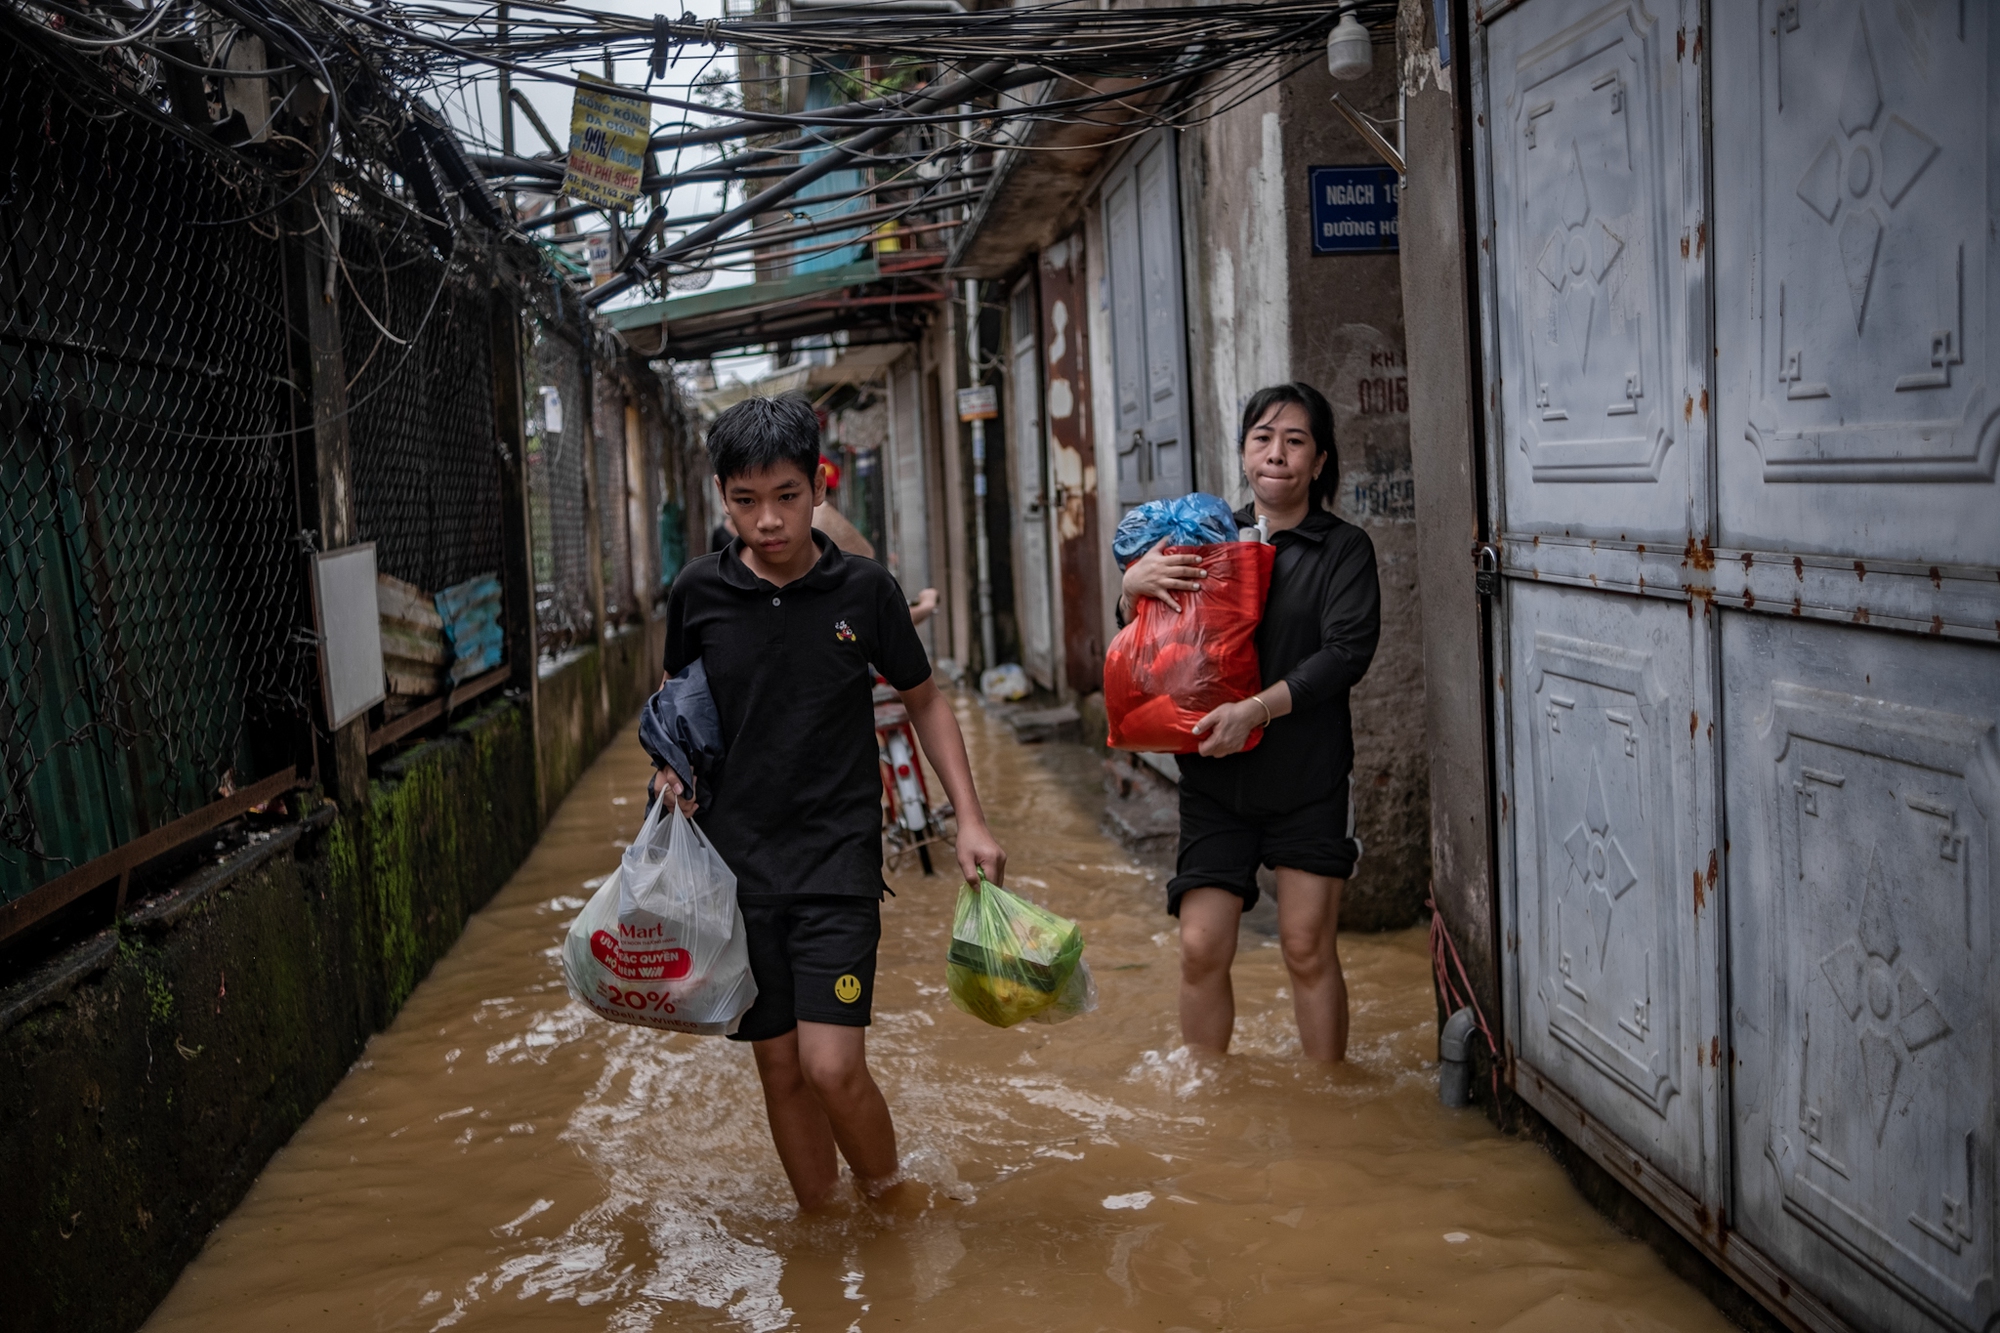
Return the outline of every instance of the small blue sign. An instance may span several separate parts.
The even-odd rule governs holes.
[[[1400,187],[1397,172],[1385,166],[1320,166],[1308,168],[1311,194],[1312,252],[1317,254],[1395,253],[1398,249],[1398,219]]]

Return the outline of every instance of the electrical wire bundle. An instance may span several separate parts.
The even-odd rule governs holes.
[[[385,386],[419,345],[449,283],[478,271],[509,274],[532,301],[547,287],[545,260],[518,236],[501,202],[468,158],[448,120],[424,94],[438,90],[423,51],[348,22],[309,0],[161,0],[149,7],[96,0],[0,0],[0,30],[14,60],[48,90],[44,118],[132,119],[184,148],[175,170],[212,173],[232,206],[208,208],[187,223],[200,235],[246,226],[264,235],[322,231],[327,300],[342,288],[376,334],[375,349],[350,370],[357,381],[372,364],[391,373],[374,378]],[[357,287],[341,242],[343,218],[383,237],[382,249],[434,275],[413,319],[385,322]]]
[[[653,86],[633,93],[665,109],[709,118],[707,125],[662,127],[652,138],[654,154],[673,152],[674,165],[649,173],[643,187],[655,195],[682,185],[724,181],[743,186],[744,203],[721,212],[662,220],[656,211],[634,242],[621,234],[622,272],[588,298],[598,304],[665,273],[710,268],[749,248],[735,243],[732,230],[797,198],[823,211],[830,202],[813,186],[837,169],[865,170],[874,179],[854,197],[924,182],[886,222],[961,206],[961,189],[938,189],[944,181],[971,188],[998,150],[1045,151],[1037,136],[1051,126],[1115,126],[1128,138],[1161,124],[1184,127],[1223,113],[1319,58],[1329,29],[1348,11],[1376,25],[1378,41],[1392,29],[1394,5],[1279,4],[1102,10],[1062,3],[960,14],[836,13],[794,6],[789,17],[697,22],[639,18],[529,0],[504,6],[436,4],[405,7],[398,20],[425,30],[434,50],[464,62],[572,83],[564,64],[585,52],[640,62],[658,76],[689,48],[736,49],[740,71],[734,81],[711,63],[684,91],[705,93],[704,101]],[[803,68],[849,98],[811,111],[784,109],[771,85]],[[560,164],[553,152],[541,161],[479,154],[480,167],[530,187],[560,180]],[[767,243],[803,242],[840,224],[794,212],[799,231],[767,234]],[[755,145],[739,152],[720,149],[737,139]]]
[[[47,65],[84,115],[137,115],[190,146],[235,185],[246,206],[242,219],[216,219],[212,225],[271,218],[339,161],[345,184],[400,204],[424,193],[416,176],[434,179],[455,151],[441,119],[411,94],[409,74],[381,44],[355,42],[319,5],[288,0],[161,0],[149,9],[76,0],[12,0],[0,12],[21,57]],[[271,94],[269,109],[238,106],[253,87]],[[499,222],[497,203],[488,211],[492,222]]]
[[[717,268],[753,264],[773,246],[796,246],[795,258],[854,245],[854,227],[903,228],[969,207],[1002,152],[1062,151],[1054,131],[1078,125],[1128,137],[1162,124],[1185,127],[1225,113],[1319,58],[1332,26],[1351,12],[1382,42],[1394,31],[1394,0],[1095,9],[1067,0],[1015,8],[916,13],[830,7],[838,0],[795,0],[784,17],[766,0],[755,15],[717,20],[646,18],[543,0],[425,0],[396,6],[368,0],[164,0],[150,8],[93,0],[0,0],[0,15],[34,57],[60,67],[95,114],[138,114],[170,127],[234,184],[249,217],[270,217],[330,170],[342,196],[405,212],[445,255],[471,220],[486,234],[533,234],[600,211],[616,241],[617,273],[585,298],[600,305],[636,288],[692,287]],[[512,82],[582,86],[575,66],[591,59],[648,71],[644,86],[617,90],[658,108],[639,205],[624,213],[558,204],[567,155]],[[548,151],[526,156],[489,126],[494,81],[505,116],[524,106]],[[230,89],[269,79],[277,107],[264,128],[231,109]],[[787,106],[782,90],[801,72],[822,81],[831,103],[808,109]],[[674,217],[676,190],[720,185],[719,207]],[[588,282],[574,263],[544,243],[550,261]]]

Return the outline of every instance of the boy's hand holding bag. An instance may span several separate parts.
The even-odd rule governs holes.
[[[570,928],[563,949],[564,977],[572,996],[608,1019],[663,1030],[708,1035],[731,1034],[756,998],[757,989],[749,967],[744,923],[736,901],[736,877],[703,834],[670,800],[655,803],[617,871],[602,884]]]

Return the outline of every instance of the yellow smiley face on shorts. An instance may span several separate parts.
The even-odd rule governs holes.
[[[838,978],[834,985],[834,993],[841,1002],[851,1004],[859,999],[861,992],[861,985],[857,977],[851,973]]]

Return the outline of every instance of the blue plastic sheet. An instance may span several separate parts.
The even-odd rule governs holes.
[[[1147,502],[1130,510],[1118,524],[1113,541],[1114,554],[1121,568],[1126,567],[1164,538],[1171,545],[1202,545],[1237,541],[1239,528],[1227,503],[1215,495],[1198,492],[1181,497]]]
[[[444,636],[454,655],[449,677],[454,686],[500,666],[505,656],[504,634],[500,621],[502,605],[502,588],[498,575],[484,573],[436,594],[433,601],[443,622]]]

